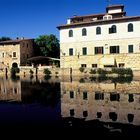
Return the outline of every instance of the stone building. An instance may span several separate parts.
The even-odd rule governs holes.
[[[31,39],[18,39],[14,40],[4,41],[0,42],[0,67],[1,69],[6,68],[11,68],[14,64],[15,66],[17,65],[18,67],[26,64],[28,58],[32,57],[33,55],[33,40]]]
[[[119,67],[130,68],[134,70],[140,69],[140,36],[139,32],[140,28],[140,16],[126,16],[126,12],[124,10],[124,5],[111,5],[106,8],[106,12],[101,14],[94,14],[82,16],[75,16],[67,20],[67,24],[56,27],[60,30],[60,50],[61,68],[68,68],[79,69],[80,67],[93,68]]]

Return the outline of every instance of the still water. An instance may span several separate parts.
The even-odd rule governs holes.
[[[52,77],[47,78],[41,77],[0,77],[0,127],[25,126],[40,126],[58,128],[91,128],[104,133],[115,133],[120,134],[124,133],[126,134],[130,132],[136,134],[140,132],[140,79],[132,79],[131,77],[125,78],[98,78],[90,77],[89,78],[83,77],[84,78],[75,77],[71,78],[67,77],[60,78],[56,77]]]

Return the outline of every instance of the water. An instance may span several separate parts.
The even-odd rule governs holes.
[[[12,78],[8,77],[0,77],[0,127],[26,126],[31,127],[41,126],[48,128],[91,128],[96,132],[119,135],[124,134],[138,134],[140,131],[140,83],[139,79],[125,78],[102,78],[88,77],[90,78],[82,77],[84,78],[75,77],[71,78],[67,77],[60,78],[56,77],[49,78],[45,77],[16,77]]]

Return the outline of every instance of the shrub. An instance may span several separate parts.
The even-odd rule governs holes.
[[[32,75],[34,74],[33,70],[30,69],[29,73]]]
[[[46,75],[50,75],[51,73],[52,72],[48,69],[44,69],[44,74]]]
[[[112,77],[111,80],[113,83],[123,83],[121,84],[126,83],[131,83],[133,79],[133,77],[131,76],[125,76],[127,77],[123,76],[118,76],[120,77]]]
[[[16,82],[20,80],[20,77],[15,75],[11,75],[11,80],[14,82]]]
[[[85,79],[83,78],[82,78],[78,81],[81,83],[85,83]]]
[[[81,73],[83,73],[85,69],[86,68],[80,67],[79,69]]]
[[[97,73],[100,75],[106,75],[107,73],[107,71],[100,68],[98,70],[97,68]]]
[[[126,68],[113,68],[112,71],[112,73],[115,73],[119,75],[120,76],[129,75],[133,76],[133,71],[129,68],[124,69]]]
[[[90,74],[96,74],[96,70],[95,69],[91,69],[90,72]]]
[[[49,80],[51,77],[50,75],[45,75],[44,78],[45,80]]]
[[[11,70],[11,75],[15,75],[20,72],[20,69],[15,67],[12,67]]]
[[[130,75],[133,76],[133,72],[132,69],[128,68],[126,68],[126,75]]]

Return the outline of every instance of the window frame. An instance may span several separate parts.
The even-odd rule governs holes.
[[[87,47],[83,47],[82,49],[82,53],[83,55],[87,55]]]
[[[87,36],[87,30],[88,29],[84,28],[82,30],[82,36]]]
[[[102,54],[104,54],[104,47],[102,46],[98,47],[95,47],[94,50],[95,55]],[[100,49],[101,49],[101,50],[100,51]]]
[[[132,23],[129,23],[128,26],[128,32],[133,32],[134,31],[134,27]]]
[[[120,52],[120,46],[116,45],[118,46],[110,46],[110,54],[119,54]],[[116,49],[112,48],[115,47],[116,47]],[[115,50],[115,51],[114,52],[114,50]]]
[[[101,35],[101,27],[97,27],[96,30],[96,35]]]
[[[134,53],[134,45],[128,45],[128,53]],[[131,47],[132,47],[132,48],[131,49]]]
[[[112,25],[110,29],[109,27],[109,34],[117,33],[117,26],[116,25]]]
[[[15,52],[13,52],[12,55],[13,58],[16,58],[17,57],[17,53]]]
[[[69,37],[73,37],[73,30],[69,30]]]
[[[73,48],[69,48],[69,56],[73,56]]]

